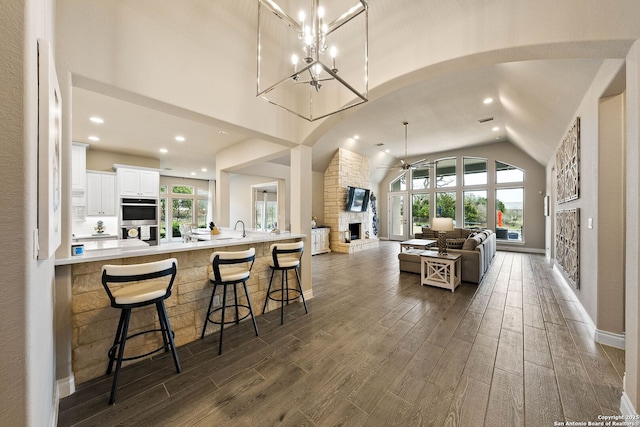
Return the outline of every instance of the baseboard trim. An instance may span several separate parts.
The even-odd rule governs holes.
[[[314,290],[310,289],[303,292],[305,300],[308,300],[313,299],[313,291]]]
[[[624,334],[617,334],[597,329],[595,331],[595,341],[601,344],[617,348],[624,350],[626,343],[626,338]]]
[[[58,395],[59,399],[62,399],[69,396],[75,392],[75,378],[73,374],[71,376],[57,380],[56,385],[56,391]]]
[[[496,245],[496,250],[510,252],[528,253],[541,254],[545,254],[545,250],[544,249],[534,248],[528,248],[519,246],[503,245]]]
[[[616,334],[611,332],[598,329],[590,316],[580,301],[578,300],[577,306],[583,319],[588,325],[592,331],[594,339],[598,343],[625,350],[626,343],[624,334]],[[552,270],[558,279],[569,289],[575,294],[575,291],[572,285],[570,284],[554,262],[552,266]]]

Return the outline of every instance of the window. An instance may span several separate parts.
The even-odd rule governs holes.
[[[194,187],[192,186],[172,186],[172,193],[175,194],[187,194],[191,195],[194,194]]]
[[[524,171],[521,169],[503,162],[496,161],[496,183],[524,182]]]
[[[172,237],[180,237],[179,226],[181,224],[192,224],[194,216],[193,215],[193,199],[181,199],[174,198],[172,201],[172,217],[173,221],[172,226]]]
[[[447,159],[443,159],[436,162],[436,188],[454,187],[457,185],[456,180],[456,158],[449,158]]]
[[[423,168],[417,168],[412,170],[412,186],[411,186],[413,190],[423,190],[429,188],[429,167]]]
[[[160,201],[160,238],[162,239],[166,238],[166,234],[167,214],[166,210],[167,206],[167,198],[161,198]],[[166,185],[165,188],[165,193],[166,191]]]
[[[418,233],[422,232],[422,227],[429,227],[430,221],[430,213],[429,209],[430,203],[430,194],[412,194],[412,234]]]
[[[208,200],[206,199],[196,199],[197,218],[197,222],[198,228],[207,228],[207,220]]]
[[[407,187],[406,186],[406,174],[403,174],[391,182],[390,187],[390,191],[406,191]]]
[[[517,241],[523,241],[523,228],[524,188],[509,188],[505,189],[496,189],[496,238],[500,240]]]
[[[487,184],[487,162],[485,159],[473,158],[463,158],[464,170],[464,186],[485,185]]]
[[[175,184],[161,185],[161,194],[166,195],[160,201],[160,235],[161,239],[170,239],[173,237],[180,237],[179,224],[193,224],[200,228],[207,228],[207,218],[209,207],[209,191],[195,186],[197,185],[203,185],[199,183],[194,185]],[[189,180],[195,183],[198,180]]]
[[[487,190],[477,190],[475,191],[464,191],[464,228],[472,229],[479,228],[487,228]]]
[[[436,212],[434,212],[435,216],[440,217],[452,218],[455,225],[456,221],[456,192],[437,192],[436,195]]]

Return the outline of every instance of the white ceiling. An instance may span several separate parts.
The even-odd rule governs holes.
[[[550,59],[500,63],[515,58],[563,58],[564,52],[562,45],[542,44],[517,56],[509,56],[506,49],[487,53],[490,57],[481,62],[482,51],[475,52],[471,44],[469,54],[478,54],[463,67],[447,68],[446,61],[437,62],[450,43],[470,43],[467,38],[455,38],[456,26],[467,25],[466,17],[481,21],[495,4],[404,1],[399,8],[395,0],[378,0],[371,8],[369,31],[369,81],[377,83],[370,90],[368,103],[321,122],[306,141],[289,141],[287,147],[313,140],[313,170],[323,172],[339,146],[367,156],[371,159],[372,182],[378,182],[388,170],[377,167],[395,165],[405,156],[403,121],[408,121],[408,156],[410,160],[428,158],[437,152],[505,140],[518,146],[541,164],[548,162],[572,120],[584,94],[605,58],[622,58],[633,40],[622,39],[608,43],[582,43],[566,56],[591,59]],[[253,96],[255,84],[255,47],[246,43],[254,37],[255,1],[244,0],[240,2],[217,2],[204,8],[197,2],[187,2],[169,10],[158,8],[148,17],[142,4],[134,2],[114,3],[97,1],[72,5],[68,12],[70,22],[61,19],[61,26],[84,29],[83,25],[103,9],[121,11],[109,14],[125,41],[110,34],[105,35],[106,40],[113,38],[117,53],[128,59],[140,61],[140,68],[152,59],[140,56],[153,46],[157,61],[197,47],[211,54],[205,58],[197,49],[188,68],[178,65],[150,67],[133,78],[139,85],[132,85],[140,94],[116,88],[119,79],[98,73],[110,63],[94,71],[84,67],[95,50],[80,43],[81,37],[59,40],[79,58],[73,68],[72,139],[90,144],[93,148],[157,158],[165,175],[215,179],[215,154],[231,145],[246,139],[280,135],[274,129],[293,130],[287,138],[292,139],[304,134],[308,127],[287,126],[287,121],[275,121],[257,131],[252,125],[263,117],[245,117],[231,125],[212,115],[226,114],[223,95],[210,105],[206,101],[217,94],[233,95],[244,104],[228,103],[233,114],[249,102],[261,103]],[[414,46],[408,53],[431,47],[435,66],[428,70],[416,68],[411,55],[400,56],[394,45]],[[141,93],[153,93],[142,79],[157,80],[161,78],[168,92],[165,99],[204,113],[197,113],[145,97]],[[624,10],[611,9],[612,19],[626,22],[634,35],[637,22],[615,14]],[[138,16],[137,12],[151,22],[127,22],[131,28],[113,17]],[[203,14],[209,19],[218,19],[218,25],[196,25],[190,20]],[[416,27],[427,25],[429,40],[415,39]],[[94,87],[81,79],[83,75],[99,80],[106,79],[105,87]],[[159,27],[157,35],[168,39],[147,41],[143,36]],[[531,17],[532,22],[545,22],[562,27],[563,21]],[[185,81],[202,90],[180,92]],[[87,119],[95,114],[106,122],[98,126]],[[510,28],[511,19],[496,19],[495,26],[505,25]],[[195,66],[193,58],[200,58],[210,68]],[[222,58],[232,67],[218,67],[217,58]],[[120,49],[127,39],[137,49]],[[438,74],[434,69],[465,70]],[[173,139],[182,134],[187,140],[180,144]],[[403,87],[401,81],[406,78],[416,82]],[[487,106],[481,102],[491,96],[495,101]],[[87,139],[90,135],[101,137],[97,143]],[[288,165],[288,157],[273,161]],[[547,29],[538,27],[537,32],[545,36]],[[494,120],[481,124],[477,121],[490,117]],[[159,148],[167,148],[168,154],[159,153]],[[391,85],[401,88],[387,93]],[[147,30],[138,35],[138,25]],[[262,111],[251,103],[251,111]],[[137,69],[133,65],[120,73]]]
[[[365,105],[335,125],[313,145],[313,169],[322,172],[339,146],[368,156],[371,160],[372,181],[379,181],[388,172],[379,165],[396,165],[405,154],[403,121],[408,121],[408,155],[410,159],[427,158],[433,153],[475,145],[507,140],[518,146],[543,165],[550,159],[602,61],[598,59],[540,60],[493,65],[425,80],[398,90]],[[217,152],[246,138],[243,134],[196,120],[175,115],[80,88],[73,88],[73,140],[88,143],[94,148],[160,159],[162,174],[207,179],[215,179],[215,156]],[[104,118],[105,124],[94,124],[89,119],[93,115]],[[482,104],[486,96],[495,99],[491,105]],[[187,140],[181,143],[174,140],[177,135],[183,135]],[[99,136],[100,142],[89,141],[89,135]],[[491,117],[492,121],[480,124],[478,120]],[[160,148],[168,149],[168,154],[159,153]],[[275,162],[287,163],[286,157]]]

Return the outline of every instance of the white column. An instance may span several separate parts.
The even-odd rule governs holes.
[[[291,149],[291,181],[290,189],[291,233],[302,233],[307,235],[305,242],[305,250],[303,255],[301,273],[302,287],[306,294],[310,292],[312,287],[311,278],[311,233],[312,199],[311,195],[312,189],[312,147],[301,145]]]
[[[625,381],[621,409],[623,413],[638,412],[640,400],[640,360],[638,356],[638,345],[640,328],[638,310],[640,303],[640,295],[638,291],[638,281],[640,277],[640,242],[637,237],[640,230],[638,224],[640,210],[638,189],[640,185],[640,178],[637,166],[640,161],[640,136],[638,132],[640,112],[640,41],[636,41],[626,59],[626,188],[626,232],[628,237],[626,241],[625,314],[625,343],[626,347],[625,358]],[[626,407],[629,404],[632,408]]]

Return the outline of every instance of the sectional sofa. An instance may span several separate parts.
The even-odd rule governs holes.
[[[462,282],[480,283],[491,263],[495,255],[496,249],[496,234],[491,230],[473,230],[457,228],[450,232],[446,232],[448,252],[454,254],[462,254],[461,266]],[[421,270],[420,260],[420,256],[414,253],[401,252],[398,256],[400,271],[420,274]],[[415,233],[415,239],[437,239],[437,233],[428,229],[423,228],[422,233]]]

